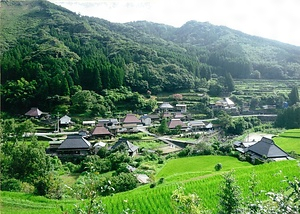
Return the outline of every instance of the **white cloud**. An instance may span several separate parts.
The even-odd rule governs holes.
[[[102,18],[114,22],[118,22],[122,23],[131,21],[146,20],[159,23],[163,23],[178,27],[190,20],[195,20],[203,22],[207,21],[213,24],[227,26],[231,28],[239,30],[252,35],[256,35],[300,46],[300,30],[298,26],[300,22],[300,14],[298,11],[300,4],[300,0],[126,0],[49,0],[52,2],[84,15],[92,16]]]

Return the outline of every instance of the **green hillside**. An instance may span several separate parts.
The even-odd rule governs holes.
[[[1,1],[0,15],[1,19],[0,45],[2,93],[3,93],[2,105],[5,110],[18,112],[22,112],[30,106],[41,106],[47,111],[53,111],[53,106],[70,104],[70,97],[80,89],[93,91],[99,94],[103,94],[103,90],[119,88],[124,86],[143,94],[150,92],[156,94],[163,92],[173,92],[185,90],[198,90],[202,88],[209,88],[211,78],[225,77],[229,73],[235,78],[295,79],[300,77],[300,48],[282,43],[248,35],[225,27],[192,21],[188,22],[180,28],[148,22],[134,22],[123,24],[112,23],[103,19],[81,16],[44,0],[39,1]],[[14,99],[24,100],[20,103],[13,103]],[[222,84],[223,78],[218,78],[218,84]],[[17,106],[14,110],[8,107],[12,105]]]
[[[119,213],[128,208],[135,210],[135,213],[173,213],[170,197],[173,191],[179,186],[183,186],[187,193],[198,193],[204,206],[210,210],[215,211],[219,200],[217,196],[222,179],[221,175],[227,171],[234,170],[235,176],[244,196],[249,195],[249,181],[252,173],[257,175],[257,191],[262,190],[265,192],[272,191],[277,192],[284,188],[285,184],[281,182],[286,176],[290,178],[294,176],[300,176],[298,167],[296,161],[290,161],[274,162],[256,166],[241,162],[231,157],[213,156],[200,156],[170,160],[160,172],[155,176],[158,180],[163,174],[166,179],[162,184],[157,184],[155,188],[150,188],[149,185],[142,186],[136,189],[127,192],[115,194],[107,197],[103,197],[102,200],[105,205],[107,211],[112,214]],[[75,203],[80,203],[79,201],[71,200],[61,200],[57,201],[35,196],[27,195],[23,193],[15,193],[1,192],[2,213],[61,213],[60,208],[70,210]],[[168,178],[173,174],[169,168],[174,168],[174,174],[179,172],[182,176],[180,182],[169,182]],[[224,167],[218,173],[213,170],[216,161],[220,161]],[[268,197],[262,193],[260,199],[264,200]],[[207,176],[199,176],[201,172],[205,172]]]

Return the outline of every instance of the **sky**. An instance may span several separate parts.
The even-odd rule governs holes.
[[[53,3],[57,4],[82,15],[97,17],[113,22],[122,23],[133,21],[139,21],[143,20],[170,25],[178,28],[188,21],[193,20],[201,22],[208,22],[212,24],[226,26],[233,29],[241,31],[245,33],[275,40],[295,45],[300,46],[300,0],[47,0]]]

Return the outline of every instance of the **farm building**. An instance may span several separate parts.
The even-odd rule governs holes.
[[[73,155],[86,155],[90,154],[92,150],[92,146],[90,142],[80,135],[75,135],[68,135],[67,137],[58,148],[56,152],[60,155],[66,155],[64,154]]]
[[[112,137],[112,133],[106,128],[105,127],[98,124],[93,130],[91,133],[92,137],[105,138],[110,138]]]
[[[43,114],[47,114],[43,112],[36,107],[32,107],[29,111],[25,113],[26,116],[38,118]]]
[[[235,146],[237,150],[246,155],[250,157],[252,162],[253,162],[257,159],[262,160],[271,160],[276,161],[283,160],[287,160],[291,159],[288,154],[275,144],[273,140],[262,136],[261,140],[256,143],[253,144],[248,146],[242,143],[235,142],[234,146]]]
[[[135,156],[138,152],[139,147],[134,145],[131,143],[126,139],[124,139],[120,138],[110,149],[110,150],[114,150],[123,149],[127,150],[129,155],[131,156]]]
[[[181,130],[186,130],[187,126],[185,123],[184,123],[179,119],[171,119],[171,120],[168,124],[168,128],[170,129],[174,129],[179,126],[181,127]]]

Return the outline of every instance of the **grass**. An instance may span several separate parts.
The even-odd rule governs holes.
[[[122,209],[131,208],[135,209],[137,213],[173,213],[172,205],[170,198],[174,190],[179,186],[183,186],[187,193],[195,193],[199,195],[204,206],[216,213],[216,208],[218,204],[219,200],[217,196],[222,179],[221,173],[224,173],[224,168],[219,172],[213,172],[208,176],[193,177],[194,179],[183,180],[188,178],[186,177],[183,178],[180,183],[176,182],[165,182],[151,189],[148,184],[139,188],[125,193],[121,193],[108,197],[103,198],[103,201],[107,206],[108,213],[120,213]],[[281,182],[285,176],[291,177],[300,175],[298,166],[296,161],[289,161],[275,162],[257,166],[247,166],[238,168],[233,167],[240,165],[232,161],[233,165],[231,168],[229,165],[227,169],[235,169],[235,176],[242,191],[242,195],[245,197],[249,195],[249,181],[252,173],[255,173],[257,176],[256,180],[258,184],[257,190],[263,190],[266,192],[272,191],[277,192],[284,188],[286,184]],[[180,164],[185,165],[185,161],[189,162],[188,158],[182,158],[174,170],[175,172],[179,168],[184,168]],[[208,168],[210,168],[215,164],[209,164],[209,166],[202,165],[204,166],[198,170],[203,171]],[[263,193],[259,198],[264,199],[268,198]],[[170,164],[173,162],[167,162],[166,168]],[[237,159],[236,162],[240,162]]]
[[[291,129],[279,134],[279,136],[278,137],[274,137],[273,139],[277,145],[285,151],[288,152],[294,151],[295,152],[298,154],[300,154],[300,129]]]
[[[158,173],[156,176],[157,179],[163,177],[169,182],[175,182],[184,180],[192,178],[215,173],[215,169],[214,168],[216,164],[221,163],[222,165],[222,171],[228,171],[234,168],[234,169],[245,167],[252,167],[252,165],[247,162],[243,162],[237,161],[237,159],[233,157],[225,156],[194,156],[196,157],[191,157],[175,159],[170,160]]]
[[[237,182],[241,188],[243,197],[249,196],[249,180],[253,171],[257,176],[257,190],[263,190],[266,192],[272,191],[277,192],[286,187],[282,181],[286,175],[290,178],[294,176],[300,176],[299,168],[296,161],[290,161],[274,162],[256,166],[251,165],[245,162],[241,162],[232,157],[224,156],[198,156],[169,160],[166,164],[156,176],[157,180],[162,176],[171,178],[176,173],[181,176],[180,180],[173,179],[167,180],[151,189],[148,184],[127,192],[115,194],[111,196],[100,198],[106,206],[107,212],[113,214],[120,213],[127,208],[134,209],[136,214],[143,213],[159,213],[170,214],[174,213],[170,198],[174,190],[180,186],[184,187],[186,193],[195,193],[199,195],[204,206],[216,213],[216,208],[219,201],[218,194],[220,185],[223,180],[221,175],[225,172],[234,169]],[[43,213],[62,213],[61,206],[66,210],[71,210],[75,203],[81,203],[75,200],[50,200],[45,198],[22,193],[1,192],[1,213]],[[215,164],[220,162],[224,167],[218,172],[214,171]],[[260,198],[265,199],[267,198],[264,194]]]
[[[152,149],[157,149],[163,146],[164,146],[166,145],[162,142],[158,141],[133,141],[132,143],[135,145],[141,147],[139,148]]]
[[[35,196],[31,194],[22,193],[6,192],[0,192],[1,194],[1,200],[0,198],[1,206],[1,213],[14,214],[14,213],[19,214],[23,214],[34,213],[41,214],[54,213],[52,214],[58,213],[62,213],[62,209],[71,209],[77,201],[73,200],[51,200],[41,196]]]

